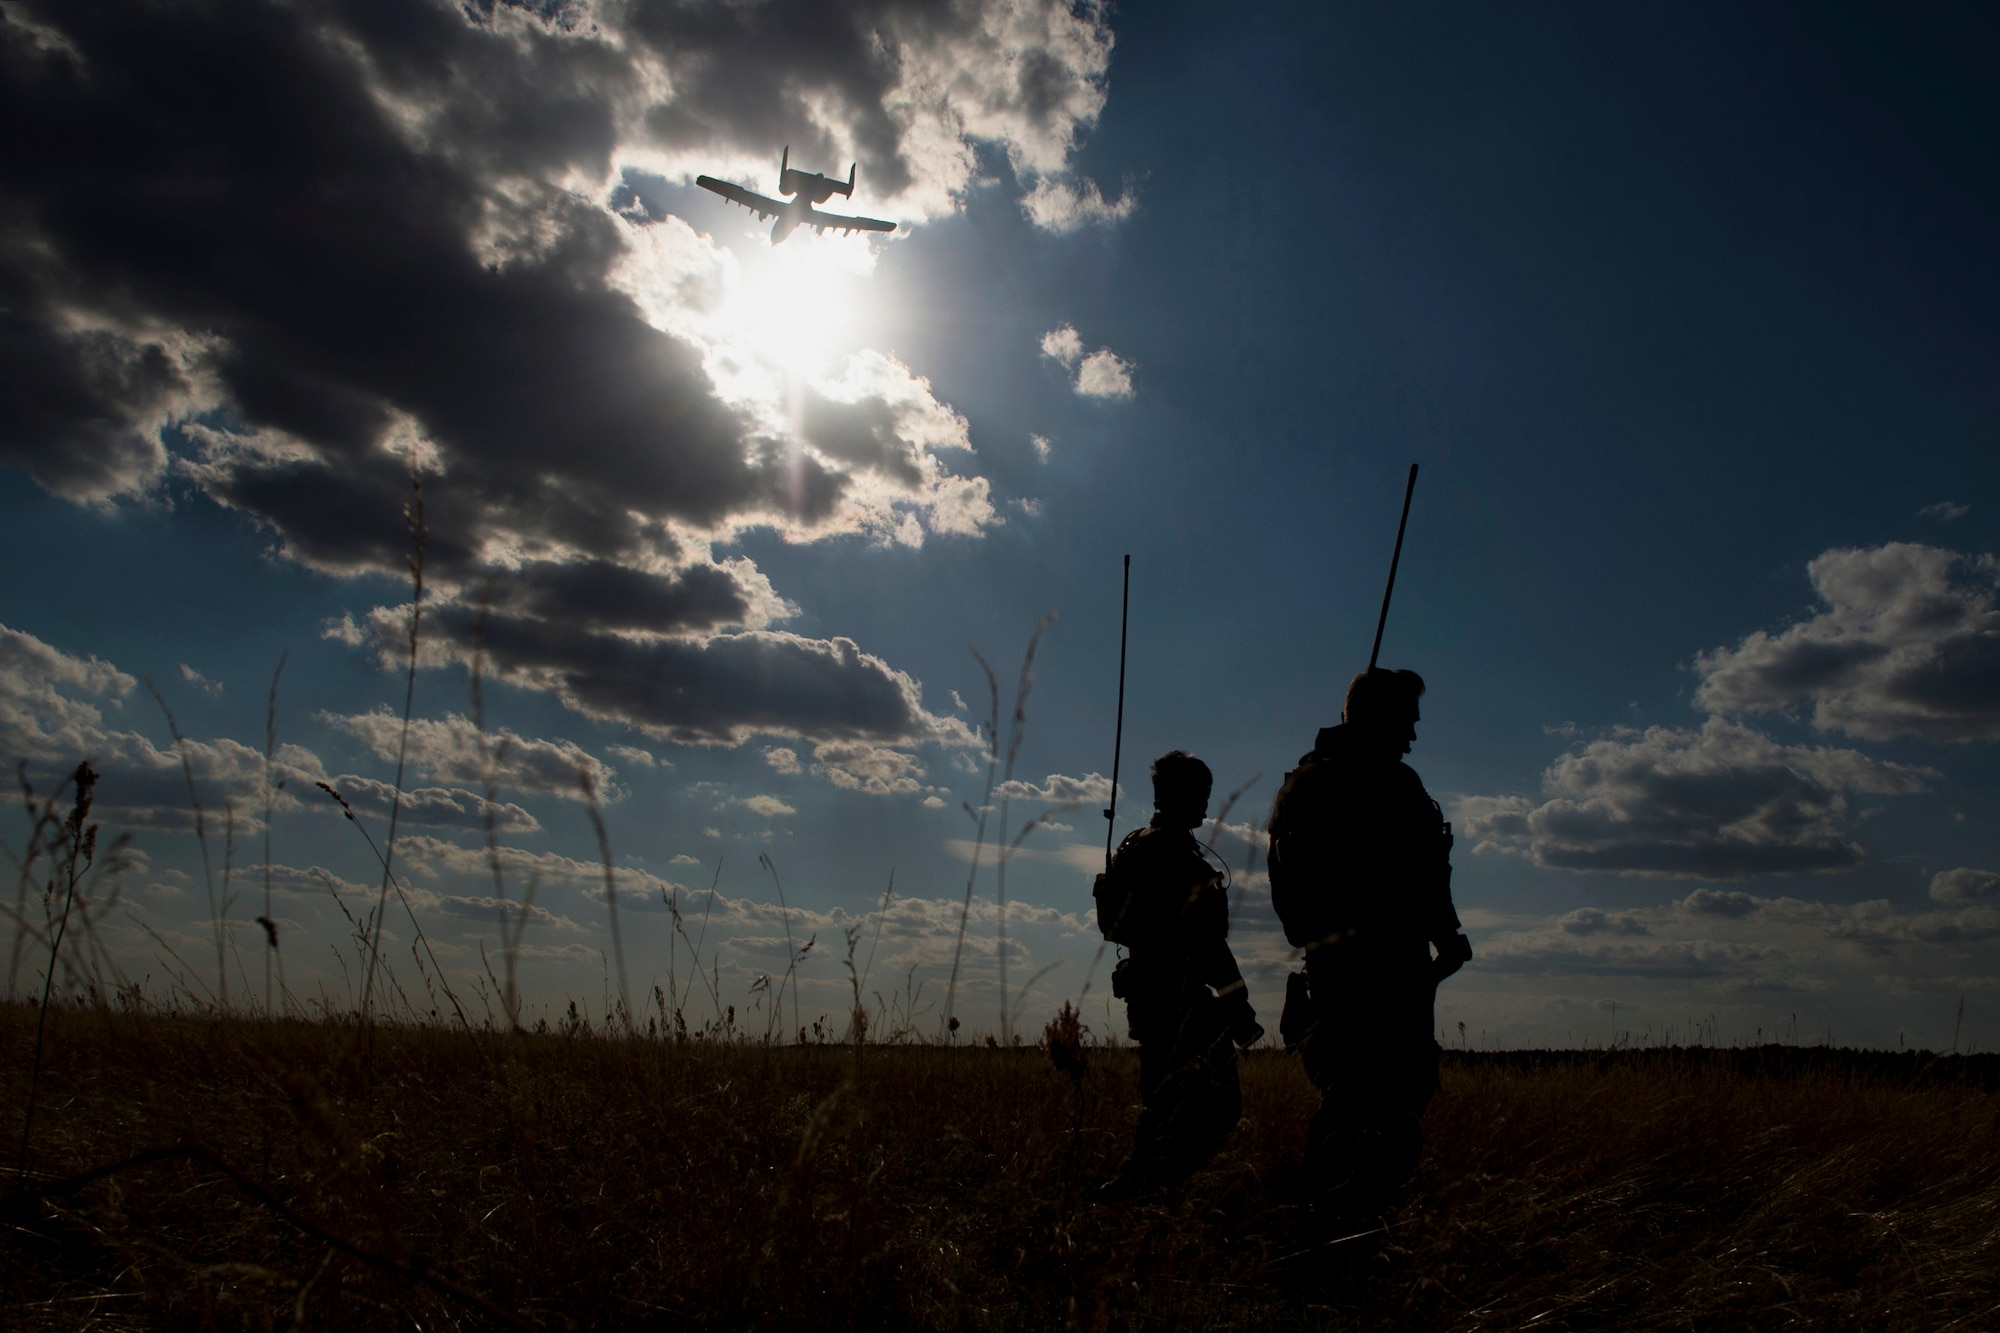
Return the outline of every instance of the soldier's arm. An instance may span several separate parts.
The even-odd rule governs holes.
[[[1451,891],[1453,837],[1450,824],[1443,820],[1441,809],[1425,792],[1423,797],[1424,817],[1419,821],[1423,838],[1430,842],[1431,848],[1425,858],[1425,873],[1422,878],[1426,934],[1438,953],[1432,964],[1434,979],[1440,982],[1459,971],[1474,955],[1456,912]]]

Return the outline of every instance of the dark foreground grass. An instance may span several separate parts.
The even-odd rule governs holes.
[[[1094,1202],[1133,1126],[1136,1067],[1130,1054],[1093,1048],[1080,1092],[1037,1051],[753,1047],[378,1028],[371,1038],[350,1026],[69,1011],[51,1014],[28,1188],[0,1206],[0,1327],[488,1329],[509,1321],[553,1328],[1992,1328],[2000,1325],[2000,1094],[1944,1079],[1858,1073],[1839,1064],[1765,1074],[1698,1054],[1527,1066],[1469,1056],[1449,1061],[1420,1180],[1385,1233],[1344,1240],[1311,1224],[1293,1190],[1312,1094],[1293,1060],[1261,1054],[1245,1062],[1246,1118],[1233,1148],[1177,1198],[1137,1206]],[[32,1009],[0,1008],[6,1123],[19,1133],[35,1030]],[[172,1153],[52,1195],[62,1179],[160,1147]]]

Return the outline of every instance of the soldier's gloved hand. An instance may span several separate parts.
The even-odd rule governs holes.
[[[1264,1028],[1257,1022],[1255,1012],[1250,1003],[1247,988],[1236,990],[1233,994],[1224,997],[1227,1032],[1232,1042],[1238,1047],[1247,1048],[1262,1040],[1265,1034]]]
[[[1440,982],[1456,973],[1473,957],[1472,949],[1468,939],[1462,932],[1438,944],[1438,957],[1433,961],[1434,978]]]

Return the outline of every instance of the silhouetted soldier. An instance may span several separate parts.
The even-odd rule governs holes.
[[[1124,1189],[1166,1186],[1185,1178],[1218,1150],[1241,1116],[1241,1096],[1235,1048],[1262,1038],[1241,973],[1227,943],[1229,912],[1224,875],[1207,861],[1190,831],[1204,821],[1213,775],[1200,759],[1177,750],[1163,755],[1152,766],[1156,810],[1149,824],[1123,840],[1095,887],[1099,924],[1106,938],[1131,950],[1113,973],[1113,994],[1126,1001],[1130,1035],[1139,1045],[1143,1106],[1132,1149],[1115,1185]]]
[[[1415,672],[1372,668],[1352,680],[1341,725],[1320,730],[1314,748],[1286,778],[1273,811],[1269,860],[1274,907],[1290,943],[1305,950],[1305,995],[1293,977],[1281,1027],[1288,1049],[1302,1044],[1306,1072],[1323,1096],[1309,1135],[1308,1167],[1316,1182],[1359,1212],[1385,1206],[1414,1173],[1421,1151],[1421,1117],[1437,1087],[1440,1050],[1434,1034],[1435,987],[1472,957],[1450,897],[1450,829],[1416,773],[1400,761],[1414,740],[1423,682]]]

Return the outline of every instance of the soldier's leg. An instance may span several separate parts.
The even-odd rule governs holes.
[[[1211,1001],[1192,1024],[1185,1068],[1189,1079],[1177,1147],[1190,1172],[1220,1151],[1242,1117],[1242,1095],[1237,1054],[1218,1006]]]
[[[1386,1206],[1415,1176],[1422,1153],[1422,1118],[1438,1086],[1438,1065],[1441,1052],[1434,1039],[1425,1034],[1421,1041],[1411,1041],[1384,1060],[1380,1071],[1381,1093],[1366,1124],[1359,1128],[1355,1172],[1351,1185],[1358,1199],[1371,1206]]]
[[[1241,1116],[1241,1095],[1233,1048],[1220,1021],[1199,1005],[1176,1009],[1161,1026],[1161,1039],[1151,1050],[1153,1061],[1149,1068],[1146,1048],[1142,1046],[1142,1085],[1146,1099],[1128,1171],[1144,1171],[1155,1185],[1169,1185],[1184,1179],[1214,1155]]]
[[[1130,1153],[1119,1171],[1119,1186],[1126,1188],[1149,1189],[1172,1183],[1179,1173],[1189,1088],[1185,1035],[1188,1019],[1183,1006],[1155,999],[1127,1001],[1130,1032],[1139,1045],[1141,1108]]]
[[[1351,1171],[1355,1139],[1358,1129],[1355,1101],[1360,1081],[1356,1076],[1356,1064],[1339,1031],[1321,1022],[1307,1040],[1302,1054],[1306,1074],[1322,1097],[1309,1125],[1305,1167],[1308,1180],[1320,1191],[1332,1188]]]

